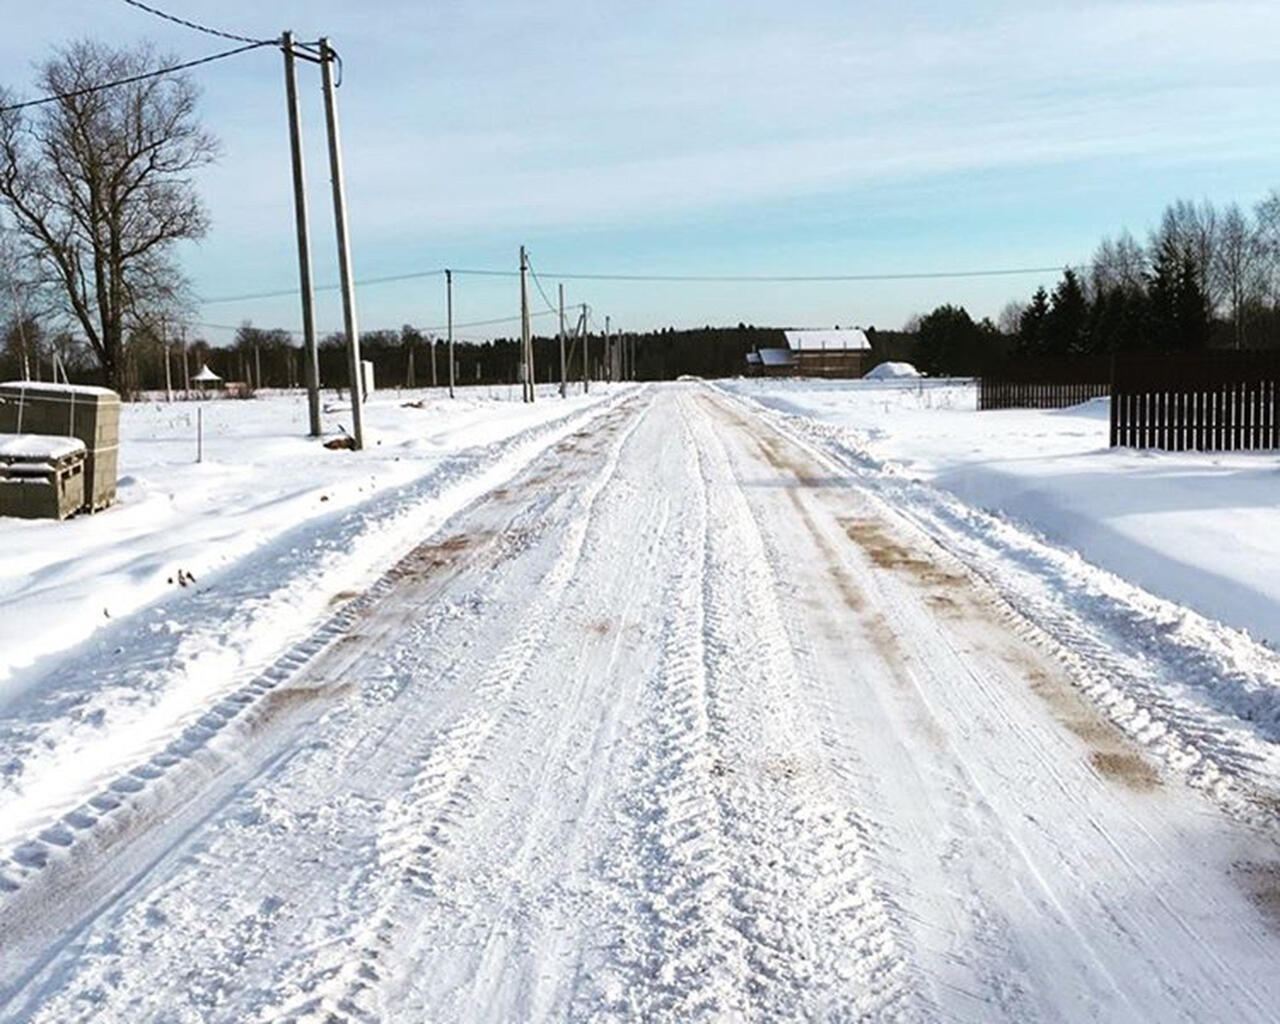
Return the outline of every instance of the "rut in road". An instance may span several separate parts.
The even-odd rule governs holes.
[[[9,1021],[742,1020],[1268,1020],[1280,1005],[1274,970],[1280,933],[1233,866],[1274,864],[1276,848],[1152,765],[1087,702],[1062,665],[1024,640],[965,567],[782,433],[698,384],[650,388],[538,458],[521,477],[452,520],[362,606],[335,652],[300,667],[284,692],[311,694],[243,736],[230,724],[216,738],[228,792],[196,818],[154,823],[148,839],[162,852],[60,945],[30,951],[42,965],[0,1015]],[[1115,770],[1135,757],[1146,775]]]

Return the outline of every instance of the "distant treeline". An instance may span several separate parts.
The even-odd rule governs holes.
[[[1248,213],[1234,203],[1224,208],[1182,200],[1169,205],[1144,245],[1126,230],[1102,242],[1084,268],[1067,268],[1052,292],[1040,287],[1027,302],[1010,302],[996,323],[988,319],[974,321],[964,307],[947,304],[913,320],[909,327],[917,339],[917,362],[930,373],[977,374],[1014,356],[1065,358],[1132,352],[1182,352],[1216,348],[1280,348],[1280,192],[1274,191]]]
[[[635,356],[636,376],[643,381],[670,380],[686,374],[713,379],[742,375],[747,353],[763,348],[786,347],[783,329],[740,324],[734,327],[671,328],[614,336],[614,348],[624,344]],[[305,356],[295,336],[282,329],[263,329],[246,322],[228,346],[215,346],[199,339],[186,345],[187,372],[193,376],[204,364],[227,381],[245,382],[254,388],[301,387],[305,382]],[[399,331],[370,331],[361,334],[361,356],[373,363],[378,387],[446,385],[448,381],[447,345],[408,324]],[[500,338],[489,342],[455,342],[456,381],[460,385],[517,383],[520,363],[518,338]],[[25,324],[27,348],[44,354],[36,366],[44,380],[52,377],[51,354],[56,350],[73,380],[98,383],[98,370],[69,336],[48,339],[33,322]],[[135,391],[156,391],[165,388],[164,346],[159,337],[148,332],[135,332],[128,346],[127,378]],[[339,333],[322,338],[319,349],[322,385],[332,388],[347,388],[349,379],[345,338]],[[916,338],[912,333],[867,328],[876,361],[915,359]],[[559,343],[556,337],[534,336],[535,368],[539,383],[559,380]],[[592,380],[609,376],[603,335],[593,333],[586,338]],[[21,376],[16,344],[0,347],[0,378]],[[567,347],[569,380],[582,380],[582,341],[572,338]],[[183,388],[182,348],[171,342],[169,378],[174,388]]]
[[[974,319],[963,306],[947,303],[913,319],[900,331],[867,330],[873,349],[872,362],[908,360],[931,374],[977,375],[1016,356],[1066,358],[1125,352],[1193,351],[1206,348],[1280,348],[1280,191],[1274,191],[1247,213],[1234,203],[1224,208],[1181,200],[1170,205],[1144,245],[1126,231],[1101,243],[1086,266],[1066,269],[1053,290],[1039,289],[1026,301],[1011,301],[996,320]],[[687,374],[711,378],[741,375],[748,351],[785,346],[782,329],[739,324],[735,327],[669,328],[621,336],[634,351],[637,378],[662,381]],[[194,374],[204,363],[226,379],[267,387],[301,386],[305,380],[303,355],[295,335],[245,323],[226,347],[197,341],[188,346],[188,367]],[[100,374],[84,342],[65,330],[50,330],[47,319],[17,315],[12,308],[0,323],[0,378],[19,377],[25,365],[32,375],[48,379],[57,360],[73,380],[96,381]],[[433,344],[425,333],[408,324],[399,330],[366,332],[361,338],[363,356],[374,363],[379,387],[431,384]],[[507,384],[518,380],[519,342],[502,338],[483,343],[456,343],[458,384]],[[135,391],[164,387],[164,349],[158,328],[144,324],[130,331],[125,347],[125,379]],[[324,386],[347,387],[348,370],[343,337],[331,334],[320,343],[321,376]],[[534,340],[536,373],[540,383],[559,379],[558,339],[539,336]],[[608,376],[603,336],[594,333],[586,340],[593,379]],[[581,340],[570,343],[569,378],[578,381],[582,373]],[[435,381],[448,382],[445,345],[435,341]],[[181,388],[182,366],[174,346],[170,362],[173,385]]]

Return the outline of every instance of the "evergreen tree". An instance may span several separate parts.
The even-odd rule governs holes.
[[[976,324],[965,309],[947,304],[937,308],[920,320],[918,328],[920,362],[925,371],[932,374],[953,375],[967,375],[980,373],[984,365],[999,353],[1000,333],[988,318]]]
[[[1089,312],[1088,303],[1079,279],[1073,269],[1067,268],[1053,294],[1044,327],[1044,353],[1055,356],[1077,355],[1087,350],[1087,333]]]
[[[1040,286],[1033,295],[1030,303],[1023,312],[1020,318],[1018,327],[1016,349],[1020,355],[1039,355],[1045,350],[1045,325],[1049,311],[1049,297],[1044,288]]]
[[[1105,288],[1096,298],[1090,309],[1088,336],[1089,353],[1103,354],[1135,350],[1143,346],[1145,339],[1144,325],[1147,319],[1147,303],[1145,291],[1114,284]]]
[[[1158,351],[1185,351],[1206,348],[1209,333],[1209,317],[1208,304],[1201,282],[1200,267],[1193,254],[1185,250],[1171,237],[1165,237],[1158,246],[1148,287],[1147,348]]]

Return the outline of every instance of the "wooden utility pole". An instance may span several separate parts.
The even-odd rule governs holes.
[[[609,336],[609,316],[604,317],[604,379],[613,384],[613,343]]]
[[[583,374],[584,395],[589,392],[589,345],[588,322],[588,307],[584,302],[581,307],[583,358],[582,368]]]
[[[430,352],[431,386],[434,388],[438,386],[437,359],[437,340],[433,334],[429,336]]]
[[[162,317],[160,323],[160,338],[164,361],[166,402],[172,403],[173,398],[170,353],[170,347],[166,327],[166,319]]]
[[[559,283],[559,346],[560,368],[560,394],[561,398],[567,398],[567,375],[566,352],[565,325],[564,290],[563,283]]]
[[[534,401],[535,392],[534,367],[527,283],[528,263],[525,248],[520,246],[520,287],[521,309],[522,353],[524,371],[523,376],[523,400],[530,403]]]
[[[447,314],[447,341],[449,364],[449,398],[455,398],[455,371],[456,367],[454,347],[453,324],[453,305],[452,270],[446,268]]]
[[[17,330],[20,352],[22,380],[31,380],[31,358],[28,351],[28,341],[26,333],[26,323],[25,306],[18,289],[15,277],[11,275],[9,281],[17,322]],[[38,367],[38,351],[34,356]]]
[[[330,46],[327,37],[319,40],[328,136],[328,146],[344,318],[351,378],[350,389],[352,405],[353,445],[355,450],[362,450],[364,445],[362,408],[363,396],[362,364],[355,306],[353,273],[351,265],[336,95],[333,72],[337,54]]]
[[[181,348],[183,367],[184,399],[190,399],[190,373],[188,351],[186,341],[186,330],[184,326],[181,331]]]
[[[296,80],[293,33],[285,30],[281,39],[284,60],[292,168],[303,330],[305,352],[304,375],[308,392],[309,436],[321,437],[321,408],[318,345],[315,328],[308,214],[306,199],[300,112]]]

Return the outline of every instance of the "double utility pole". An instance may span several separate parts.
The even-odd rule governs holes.
[[[319,359],[314,316],[314,301],[301,129],[301,120],[294,62],[299,58],[321,66],[328,142],[328,149],[343,308],[344,329],[347,340],[354,448],[363,449],[363,381],[346,210],[346,203],[333,66],[338,58],[327,38],[320,39],[318,55],[309,48],[297,46],[291,31],[284,31],[280,41],[284,61],[289,122],[304,339],[307,352],[306,370],[311,437],[321,436]]]

